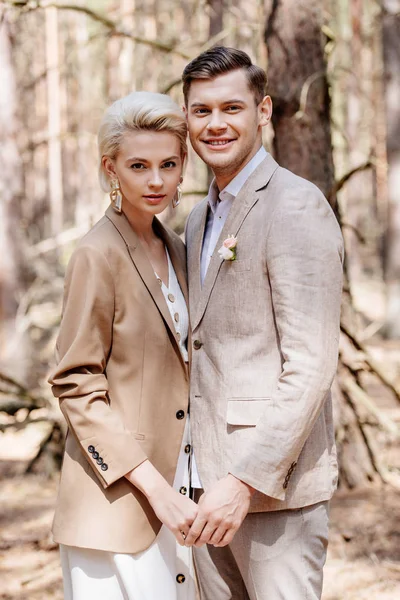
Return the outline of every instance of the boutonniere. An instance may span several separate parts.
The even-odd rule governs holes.
[[[225,239],[221,247],[218,251],[219,256],[226,261],[232,261],[236,260],[237,238],[231,235],[226,239]]]

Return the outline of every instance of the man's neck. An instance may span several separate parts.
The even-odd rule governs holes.
[[[261,141],[260,144],[253,152],[248,155],[238,167],[236,167],[229,172],[228,173],[226,168],[219,171],[213,171],[218,189],[220,192],[236,177],[255,156],[262,146]]]

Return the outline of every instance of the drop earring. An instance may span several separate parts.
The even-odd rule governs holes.
[[[116,178],[115,180],[111,180],[110,185],[111,186],[110,199],[113,207],[116,212],[120,214],[122,211],[122,196],[120,188],[119,182]]]
[[[182,197],[182,191],[181,184],[183,180],[183,178],[181,178],[179,183],[177,186],[176,193],[172,200],[172,207],[175,208],[180,204]]]

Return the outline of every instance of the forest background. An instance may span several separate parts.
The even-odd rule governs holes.
[[[332,505],[331,540],[324,591],[324,600],[392,599],[400,596],[400,440],[400,0],[120,0],[98,0],[61,2],[31,1],[0,1],[0,492],[0,599],[58,599],[62,597],[58,554],[49,534],[65,427],[46,381],[51,364],[60,317],[64,270],[77,241],[101,216],[109,201],[98,187],[96,133],[103,111],[112,101],[136,89],[169,93],[182,104],[180,77],[186,63],[204,49],[216,44],[235,46],[248,52],[256,63],[267,69],[274,108],[273,122],[265,133],[265,146],[283,166],[313,181],[323,190],[338,216],[345,237],[346,255],[339,368],[334,386],[336,433],[340,463],[340,485]],[[184,199],[178,209],[165,211],[162,218],[181,234],[188,211],[206,194],[210,173],[191,151],[184,181]]]

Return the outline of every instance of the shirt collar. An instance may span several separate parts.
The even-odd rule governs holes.
[[[209,205],[213,213],[215,213],[218,203],[218,199],[222,201],[226,200],[233,201],[236,197],[247,180],[259,165],[267,156],[268,154],[262,145],[254,156],[231,181],[224,189],[219,192],[215,179],[212,182],[209,189],[208,200]]]

